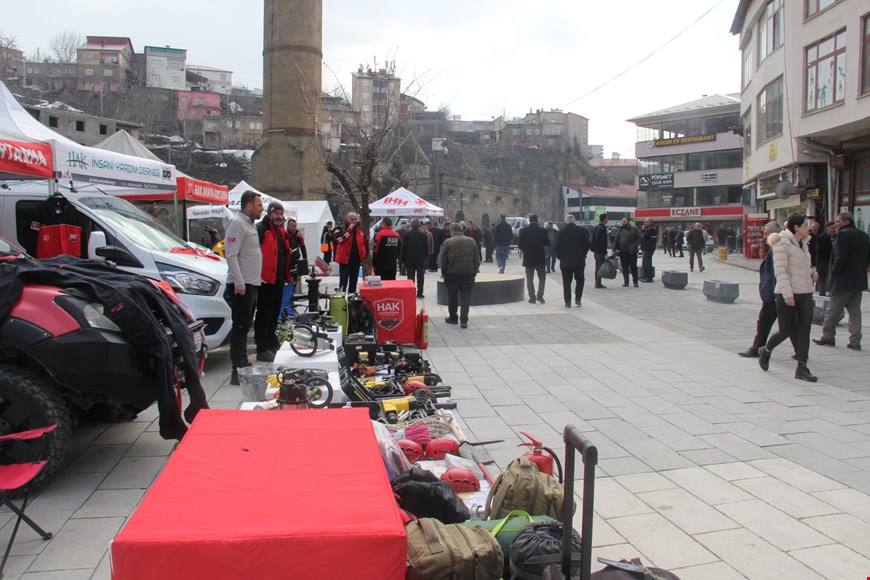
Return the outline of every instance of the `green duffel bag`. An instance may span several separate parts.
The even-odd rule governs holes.
[[[505,578],[509,578],[510,548],[512,541],[519,531],[530,524],[540,522],[551,522],[558,521],[546,515],[538,516],[533,516],[522,510],[513,510],[505,518],[492,520],[468,520],[460,524],[467,527],[480,527],[488,531],[498,542],[504,555],[505,571]]]

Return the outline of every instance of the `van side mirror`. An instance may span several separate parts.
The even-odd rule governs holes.
[[[96,251],[107,246],[107,240],[105,232],[99,231],[94,231],[90,233],[88,240],[88,258],[94,260],[100,255]]]
[[[145,267],[138,259],[125,248],[117,246],[113,246],[107,245],[106,233],[99,231],[95,231],[90,234],[88,241],[88,258],[93,260],[104,259],[114,262],[117,266],[139,268]]]

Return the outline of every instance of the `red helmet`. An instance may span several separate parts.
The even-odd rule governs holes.
[[[480,491],[480,485],[478,477],[471,471],[467,469],[458,467],[452,467],[442,474],[441,480],[448,482],[455,493],[467,493]]]
[[[400,439],[396,442],[410,463],[415,463],[426,458],[422,446],[417,442],[407,439]]]
[[[426,447],[426,456],[432,459],[444,459],[445,455],[449,454],[459,456],[459,448],[458,444],[455,440],[444,437],[431,440]]]

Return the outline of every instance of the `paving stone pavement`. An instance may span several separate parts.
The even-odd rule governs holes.
[[[811,346],[809,366],[820,379],[815,385],[793,379],[794,365],[785,344],[774,353],[768,374],[735,353],[752,343],[758,306],[756,263],[734,257],[722,263],[707,255],[705,272],[690,273],[686,290],[666,290],[659,281],[623,289],[620,277],[605,290],[593,290],[590,265],[582,308],[564,308],[559,273],[548,275],[544,304],[519,303],[472,308],[469,329],[443,323],[447,308],[434,304],[436,275],[427,276],[424,304],[430,314],[430,360],[447,384],[451,384],[466,434],[472,440],[505,439],[504,443],[486,446],[500,469],[520,453],[518,431],[530,431],[563,456],[562,428],[572,423],[599,448],[592,555],[618,559],[639,556],[647,563],[675,571],[682,579],[775,578],[862,578],[870,576],[870,353],[845,350],[845,326],[840,326],[838,348]],[[76,429],[70,461],[61,475],[27,510],[56,537],[46,543],[24,526],[19,533],[6,569],[5,579],[110,579],[108,546],[159,473],[175,446],[157,435],[156,409],[151,407],[129,424],[83,424]],[[235,408],[240,398],[240,388],[228,386],[229,363],[227,349],[217,349],[208,360],[204,382],[212,407]],[[738,282],[741,295],[734,305],[707,302],[701,291],[704,279]],[[687,270],[687,261],[658,254],[653,257],[659,274],[666,269]],[[11,534],[10,512],[0,511],[0,543]],[[522,275],[517,256],[511,255],[506,275]],[[870,300],[864,300],[865,321],[870,321]],[[495,264],[482,264],[483,272],[496,272]]]

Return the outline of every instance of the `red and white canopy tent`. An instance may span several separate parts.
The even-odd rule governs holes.
[[[51,144],[37,141],[23,135],[2,129],[0,129],[0,179],[44,179],[48,180],[53,177],[52,154]]]
[[[443,216],[444,212],[442,208],[438,207],[413,193],[402,186],[385,197],[369,205],[370,215],[377,216]]]

